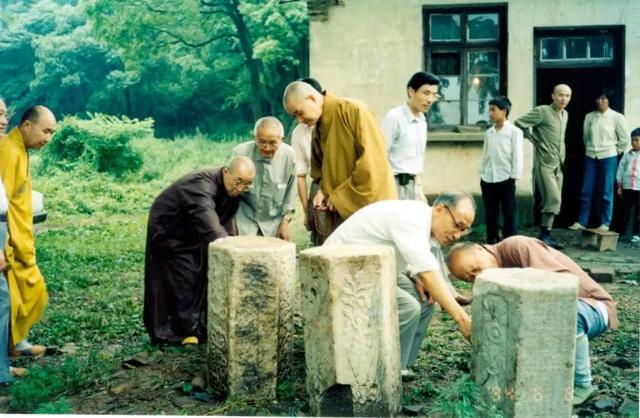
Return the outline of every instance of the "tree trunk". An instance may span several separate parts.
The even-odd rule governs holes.
[[[251,109],[254,120],[256,120],[262,116],[261,100],[263,96],[263,87],[260,78],[262,71],[262,62],[253,58],[253,42],[250,33],[243,16],[239,10],[239,0],[231,0],[227,5],[229,15],[233,22],[236,28],[241,47],[250,76],[251,92],[250,98],[251,102]]]

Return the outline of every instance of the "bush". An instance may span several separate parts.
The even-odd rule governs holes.
[[[153,136],[153,120],[149,118],[141,121],[124,117],[120,118],[102,114],[89,114],[90,119],[81,119],[74,116],[66,117],[60,124],[58,131],[48,146],[43,148],[42,159],[38,170],[42,174],[47,173],[50,169],[55,167],[66,171],[70,171],[81,165],[86,165],[95,171],[107,173],[118,176],[139,170],[142,165],[142,158],[140,152],[132,148],[130,142],[134,139]]]

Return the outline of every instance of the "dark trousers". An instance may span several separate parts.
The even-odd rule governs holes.
[[[515,215],[516,211],[515,188],[515,180],[511,178],[501,182],[488,183],[481,180],[481,187],[485,213],[485,220],[487,235],[487,242],[491,244],[499,242],[499,221],[500,211],[502,211],[503,222],[502,231],[503,239],[516,234],[516,228]]]
[[[640,235],[640,191],[628,189],[623,189],[622,199],[623,211],[623,217],[619,232],[623,237],[626,233],[629,219],[633,215],[633,230],[632,228],[633,235]]]

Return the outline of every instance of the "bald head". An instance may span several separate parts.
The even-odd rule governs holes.
[[[227,166],[229,171],[234,174],[238,174],[242,173],[248,175],[255,174],[255,166],[253,162],[249,157],[243,156],[236,156],[231,159]]]
[[[252,160],[245,156],[235,156],[223,169],[223,178],[224,186],[228,194],[232,197],[236,197],[247,191],[251,185],[255,175],[255,166]]]
[[[447,264],[451,275],[459,279],[469,282],[474,282],[477,275],[484,270],[490,268],[499,268],[497,258],[485,248],[479,244],[465,243],[458,243],[451,248],[447,256]]]
[[[37,149],[41,148],[50,142],[51,138],[55,132],[57,127],[56,119],[52,111],[43,106],[37,105],[27,109],[22,115],[19,128],[26,148],[33,148]]]
[[[309,126],[315,125],[322,115],[324,100],[324,95],[309,84],[302,81],[294,81],[287,86],[283,95],[283,104],[285,111],[299,122]]]
[[[551,96],[553,101],[553,106],[558,110],[562,110],[570,103],[572,93],[571,89],[568,85],[564,84],[559,84],[554,87],[553,92]]]

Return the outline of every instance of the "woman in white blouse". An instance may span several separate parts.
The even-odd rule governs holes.
[[[511,102],[507,97],[499,96],[489,101],[489,116],[494,124],[486,131],[480,168],[481,186],[484,206],[487,237],[487,242],[491,245],[500,241],[499,232],[499,222],[500,212],[502,212],[502,239],[516,234],[516,210],[515,183],[522,173],[523,163],[523,131],[507,120],[511,107]]]

